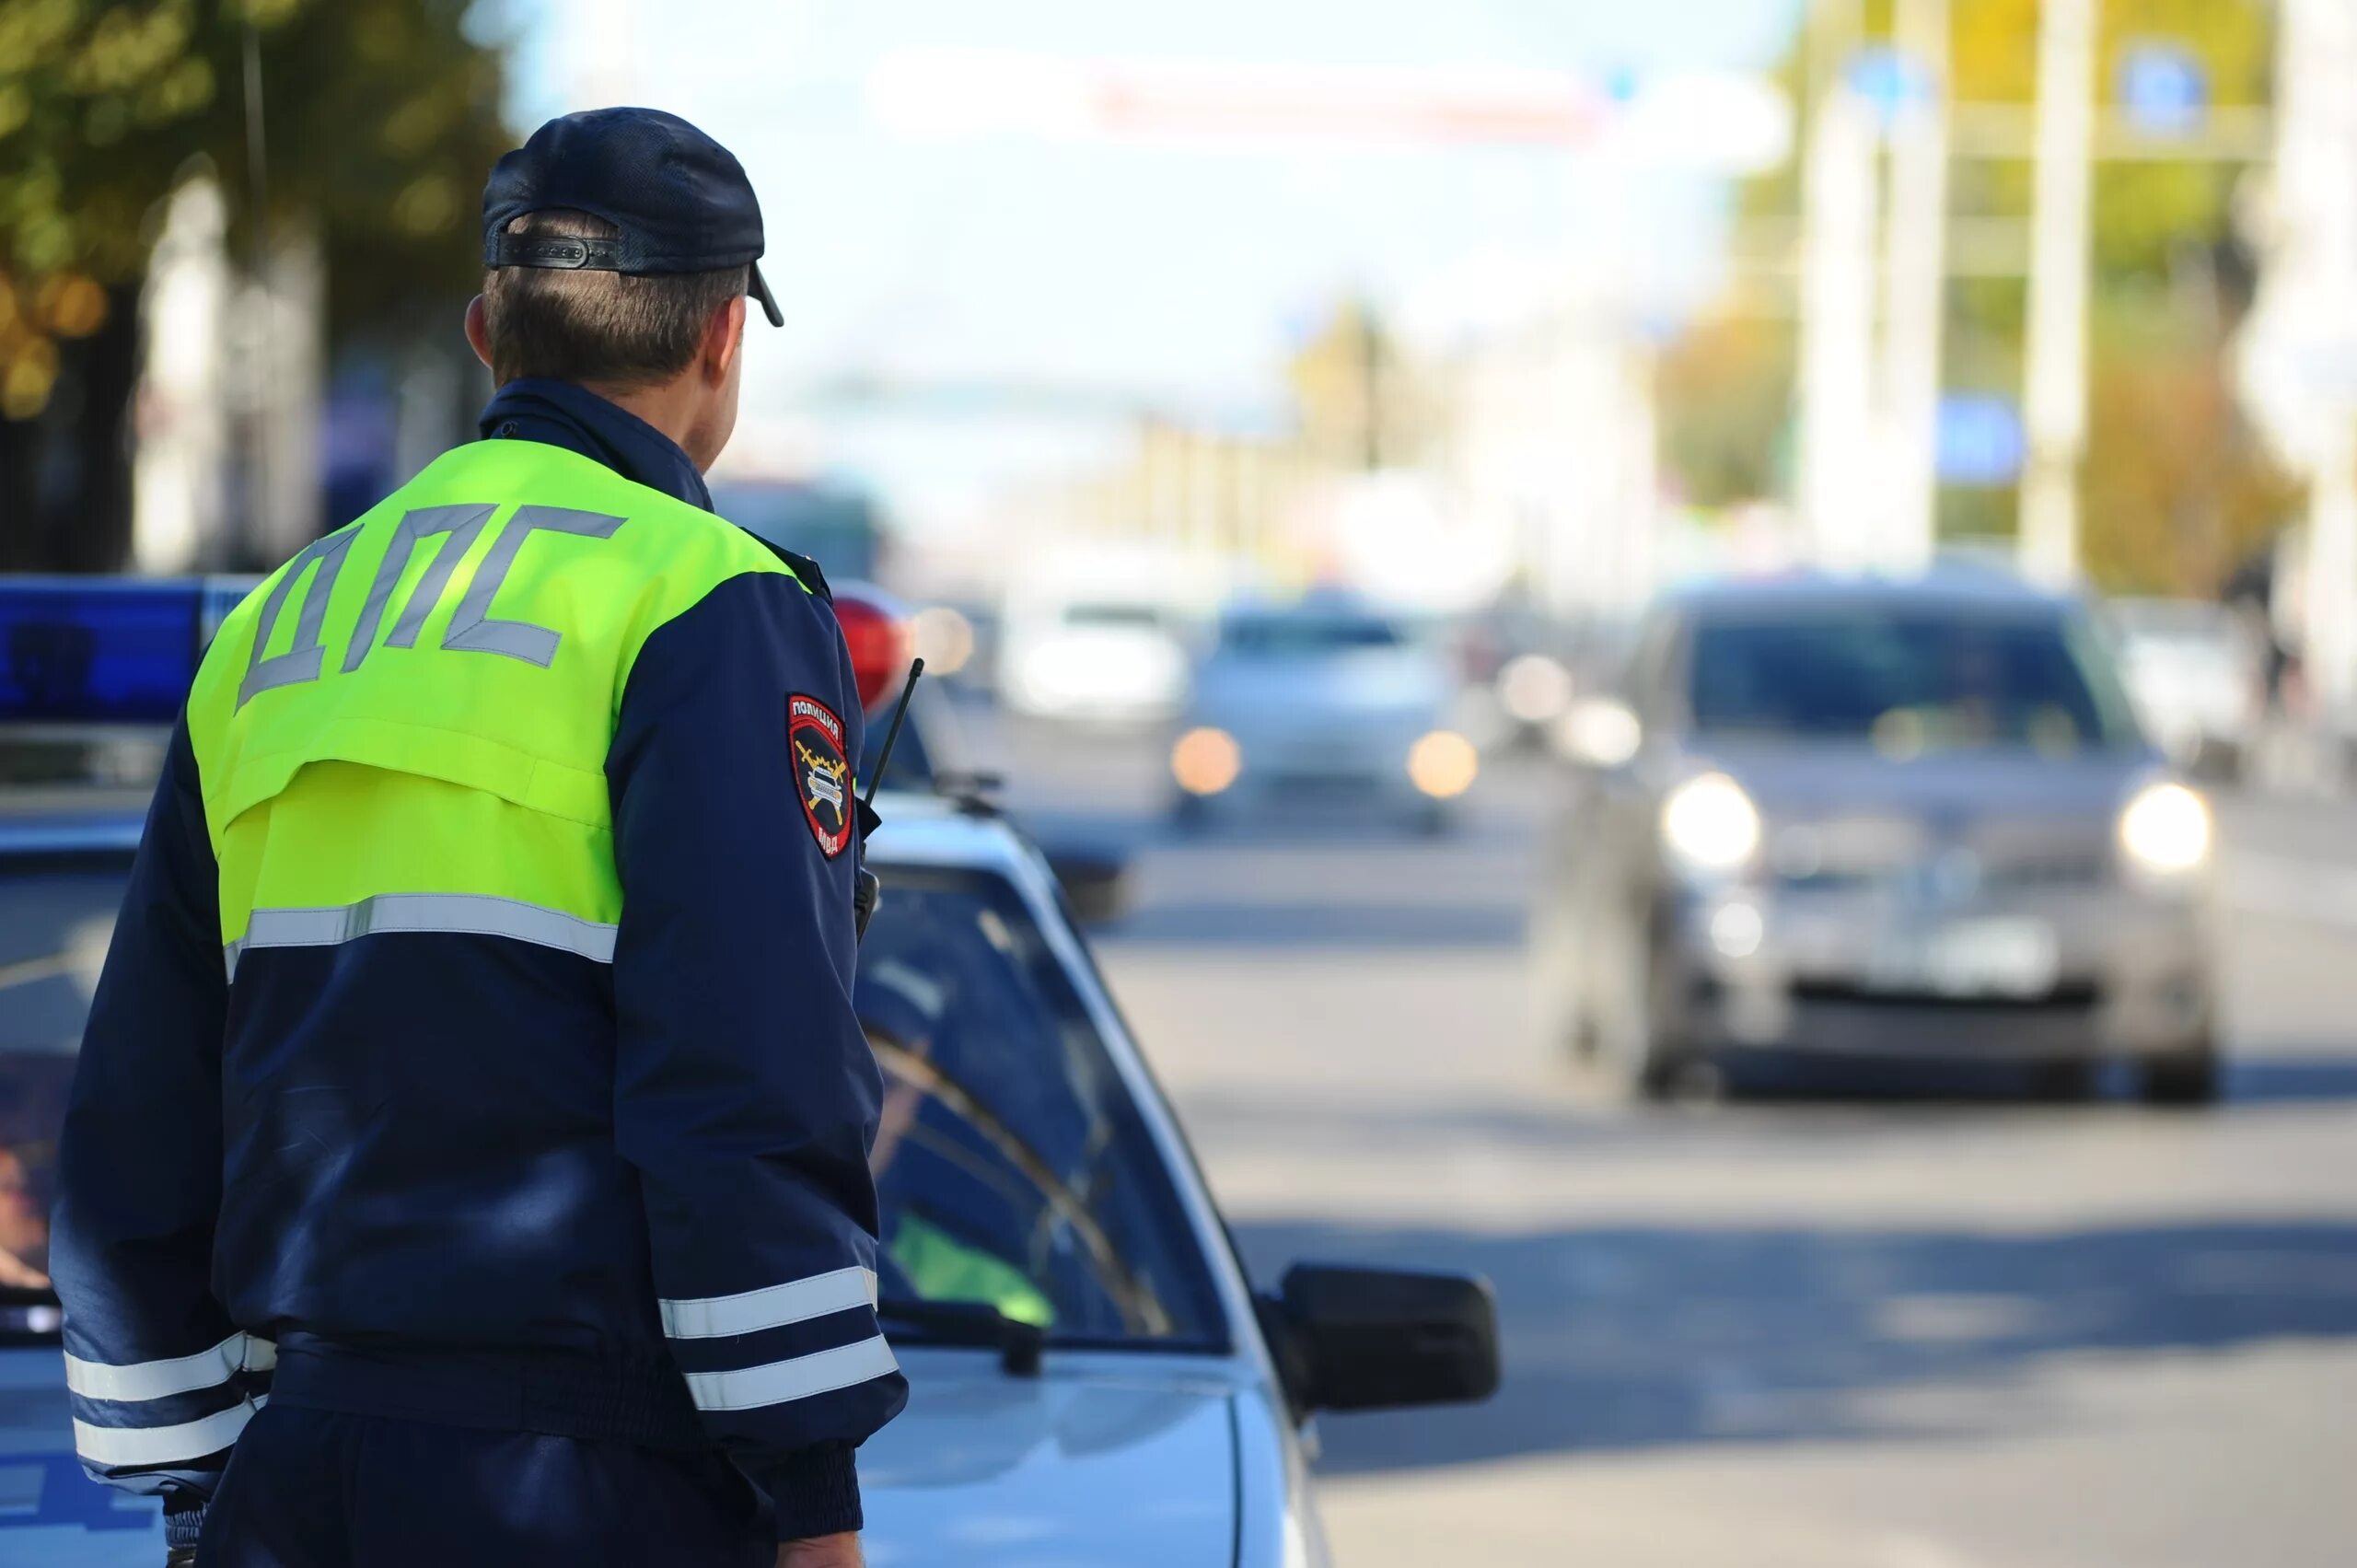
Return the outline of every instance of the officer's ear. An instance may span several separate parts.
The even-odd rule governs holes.
[[[470,299],[465,312],[464,330],[468,342],[486,369],[493,367],[483,296],[479,294]]]
[[[741,346],[747,319],[746,297],[740,295],[714,312],[707,321],[698,357],[707,383],[716,387],[727,382]]]

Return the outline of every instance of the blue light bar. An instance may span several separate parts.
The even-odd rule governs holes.
[[[253,579],[0,576],[0,725],[56,726],[170,725],[176,717],[192,681],[200,657],[221,621],[250,589]]]

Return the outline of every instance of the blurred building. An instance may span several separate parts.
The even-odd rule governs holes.
[[[155,573],[187,572],[218,557],[224,545],[226,473],[230,424],[225,392],[227,354],[226,330],[236,285],[226,250],[226,208],[217,183],[202,178],[182,184],[167,203],[142,306],[145,338],[144,371],[136,396],[137,443],[134,470],[133,564]]]
[[[1422,302],[1421,331],[1435,344],[1446,413],[1435,465],[1450,505],[1459,515],[1460,550],[1469,559],[1493,563],[1492,594],[1514,580],[1538,608],[1576,617],[1616,613],[1640,604],[1654,589],[1659,490],[1653,346],[1637,329],[1634,311],[1608,259],[1521,273],[1521,286],[1482,266]]]
[[[2305,648],[2311,685],[2327,703],[2340,707],[2357,699],[2357,102],[2350,88],[2357,75],[2357,13],[2340,0],[2284,0],[2282,9],[2276,157],[2265,201],[2253,219],[2264,254],[2257,308],[2239,344],[2244,397],[2273,443],[2309,486],[2308,515],[2289,573],[2298,591],[2275,595],[2277,614]]]
[[[168,198],[142,306],[145,354],[135,396],[138,443],[134,459],[131,568],[149,573],[251,569],[285,559],[323,531],[326,271],[316,237],[297,227],[275,236],[267,264],[250,277],[231,265],[227,249],[226,205],[218,184],[209,177],[187,180]]]

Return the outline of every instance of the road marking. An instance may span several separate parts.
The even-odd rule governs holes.
[[[2282,856],[2245,854],[2230,856],[2223,868],[2222,889],[2224,903],[2236,910],[2340,926],[2357,927],[2357,867],[2323,865]]]

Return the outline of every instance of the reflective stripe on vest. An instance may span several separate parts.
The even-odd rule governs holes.
[[[622,691],[646,638],[734,576],[790,571],[763,543],[719,518],[559,447],[498,439],[451,450],[352,525],[306,547],[225,619],[191,691],[187,718],[219,873],[221,929],[230,967],[247,947],[336,944],[382,931],[441,931],[512,937],[610,962],[621,908],[605,765]]]
[[[436,933],[500,935],[573,952],[599,963],[611,963],[617,933],[614,923],[586,921],[561,912],[519,900],[476,894],[378,894],[348,905],[316,908],[252,910],[244,938],[226,944],[225,956],[229,977],[234,980],[240,953],[252,948],[331,946],[378,933]]]

